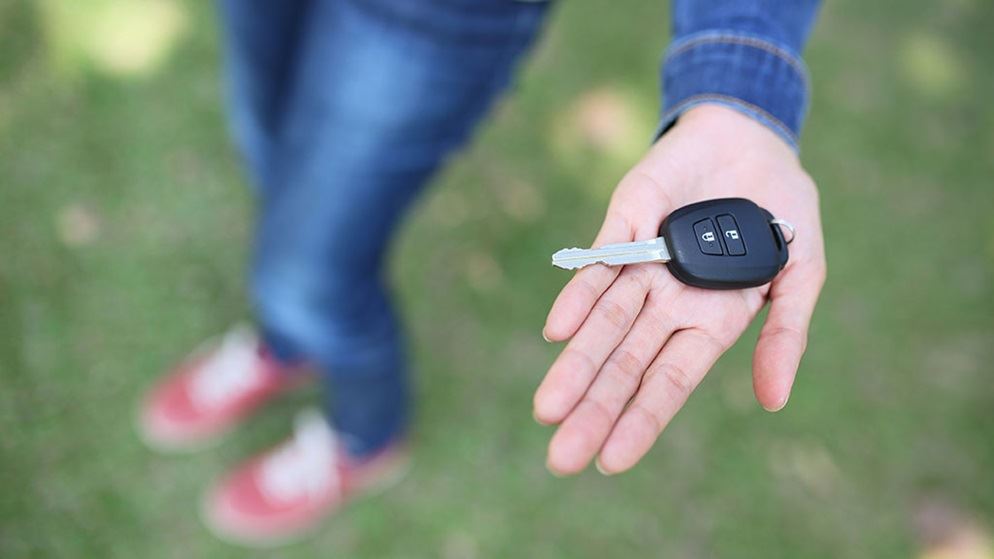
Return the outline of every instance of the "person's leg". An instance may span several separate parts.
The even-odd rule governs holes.
[[[350,453],[368,455],[402,432],[407,416],[406,368],[401,331],[391,303],[383,272],[384,252],[403,212],[440,163],[467,139],[474,125],[509,82],[516,63],[539,29],[545,6],[498,0],[426,0],[415,3],[404,0],[315,2],[302,32],[294,74],[271,163],[271,182],[262,192],[253,275],[253,292],[266,339],[283,361],[314,360],[329,380],[329,413],[336,429],[344,435]]]
[[[306,379],[294,370],[268,357],[269,353],[250,329],[236,327],[221,339],[205,344],[161,377],[145,395],[139,408],[138,431],[144,441],[155,449],[174,452],[200,449],[215,442],[271,398]],[[294,69],[302,26],[310,5],[310,1],[258,0],[221,0],[219,7],[223,28],[229,120],[232,135],[249,167],[256,187],[271,185],[271,160]]]
[[[314,414],[302,417],[291,440],[232,471],[214,487],[205,501],[205,519],[216,534],[241,543],[271,543],[297,535],[373,483],[384,481],[406,458],[402,440],[408,412],[406,374],[402,337],[384,279],[384,253],[405,209],[444,159],[467,140],[473,127],[509,82],[516,63],[539,29],[545,6],[502,0],[331,0],[312,4],[298,46],[298,54],[260,199],[252,289],[264,336],[277,359],[287,363],[309,360],[317,364],[328,381],[330,426]]]
[[[294,66],[303,26],[312,0],[255,0],[248,2],[241,0],[219,0],[218,7],[222,28],[225,92],[229,129],[235,143],[247,164],[255,187],[259,188],[271,183],[269,173],[272,154],[294,71]]]

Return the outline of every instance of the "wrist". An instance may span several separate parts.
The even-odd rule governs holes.
[[[748,117],[724,105],[705,103],[691,108],[684,112],[678,120],[677,125],[681,123],[689,123],[709,125],[723,126],[730,122],[734,125],[736,120],[749,121]]]
[[[705,103],[691,108],[682,114],[674,125],[673,132],[687,132],[705,139],[712,149],[720,151],[727,150],[740,155],[757,149],[769,152],[771,151],[796,160],[796,153],[791,146],[772,130],[748,116],[730,107],[715,103]]]

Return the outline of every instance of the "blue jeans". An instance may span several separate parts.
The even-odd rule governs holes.
[[[264,338],[276,358],[286,363],[311,362],[323,373],[328,395],[328,415],[354,455],[372,453],[403,433],[411,411],[403,336],[385,279],[383,259],[399,220],[417,194],[449,155],[466,142],[474,127],[511,80],[516,65],[541,28],[547,5],[509,0],[221,0],[225,29],[231,129],[256,185],[259,204],[251,280],[253,298]]]

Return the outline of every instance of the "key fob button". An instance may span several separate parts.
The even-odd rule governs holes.
[[[729,255],[736,256],[746,255],[746,250],[739,227],[733,216],[726,214],[717,216],[718,226]]]
[[[699,246],[702,253],[710,255],[723,255],[723,253],[716,229],[711,219],[704,219],[694,223],[694,231]]]

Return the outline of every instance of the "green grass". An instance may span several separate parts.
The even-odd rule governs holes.
[[[545,264],[551,251],[594,234],[613,184],[637,157],[655,122],[658,59],[667,39],[665,6],[626,11],[592,0],[565,1],[514,94],[419,206],[397,244],[393,269],[413,339],[418,387],[415,470],[402,486],[341,513],[319,536],[280,552],[285,557],[903,557],[919,549],[915,517],[928,503],[945,503],[989,532],[994,516],[994,203],[993,9],[981,0],[903,2],[899,13],[856,0],[829,2],[808,50],[815,97],[801,157],[821,187],[830,272],[793,397],[786,411],[767,415],[752,401],[749,368],[754,329],[718,364],[640,467],[623,476],[555,479],[542,466],[549,431],[530,419],[531,393],[557,351],[539,338],[544,313],[565,277]],[[142,78],[115,78],[82,61],[68,68],[44,46],[42,13],[27,2],[0,3],[0,557],[240,557],[241,552],[209,536],[196,519],[197,497],[212,476],[286,434],[294,411],[317,398],[311,392],[278,403],[215,451],[179,459],[152,454],[135,439],[131,423],[135,400],[160,371],[204,338],[249,315],[243,278],[252,205],[235,155],[226,138],[218,81],[216,22],[210,7],[184,2],[189,30],[163,67]],[[577,107],[591,90],[602,91],[629,116],[620,147],[606,149],[575,134]]]

